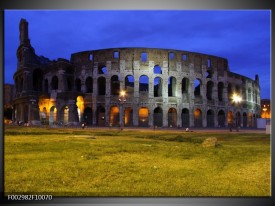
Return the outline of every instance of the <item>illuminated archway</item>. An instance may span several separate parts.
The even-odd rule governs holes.
[[[149,111],[147,107],[141,107],[139,110],[139,126],[142,127],[146,127],[148,126],[149,116]]]
[[[77,99],[76,103],[77,109],[79,120],[80,123],[83,119],[84,109],[84,100],[82,96],[78,96]]]
[[[119,126],[120,124],[120,112],[118,107],[116,106],[112,106],[110,109],[110,126]]]
[[[197,127],[202,127],[202,111],[200,109],[196,109],[194,112],[194,126]]]
[[[230,111],[228,113],[227,119],[228,125],[232,125],[234,123],[233,120],[233,113],[234,112]]]
[[[68,106],[63,106],[61,112],[61,121],[62,121],[64,125],[68,124],[69,118],[69,110]]]
[[[133,109],[131,107],[127,107],[125,110],[125,117],[124,122],[125,126],[133,126]]]
[[[53,106],[50,108],[49,123],[50,125],[55,124],[56,124],[57,118],[57,110],[55,106]]]

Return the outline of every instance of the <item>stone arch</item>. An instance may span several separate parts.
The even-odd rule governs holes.
[[[133,94],[134,92],[134,76],[132,75],[127,75],[125,78],[125,90],[127,94]]]
[[[219,110],[218,115],[218,126],[221,127],[225,127],[225,112],[223,110]]]
[[[97,118],[96,117],[97,121],[97,125],[100,126],[105,126],[105,108],[103,106],[99,105],[97,108],[96,116]]]
[[[148,92],[149,90],[149,80],[148,76],[144,75],[141,75],[139,79],[139,92]]]
[[[68,124],[69,120],[69,107],[66,105],[62,107],[60,113],[60,118],[61,116],[60,121],[61,122],[65,125]]]
[[[215,125],[215,114],[213,110],[211,109],[210,108],[207,112],[207,127],[214,127]]]
[[[195,97],[198,96],[196,97],[201,96],[201,83],[202,83],[201,79],[197,78],[194,80],[194,95]]]
[[[171,127],[177,127],[177,110],[174,108],[170,108],[168,111],[168,126]]]
[[[149,117],[149,109],[146,107],[141,107],[138,112],[139,124],[140,127],[148,127]]]
[[[98,95],[105,95],[106,93],[106,81],[105,77],[99,77],[97,80]]]
[[[189,89],[189,79],[185,77],[185,78],[182,79],[182,93],[188,93]]]
[[[212,100],[213,98],[213,89],[214,85],[213,81],[208,81],[207,84],[206,96],[208,100]]]
[[[81,80],[78,78],[76,78],[75,81],[75,88],[77,92],[81,92]]]
[[[131,107],[127,107],[126,109],[125,107],[125,111],[124,124],[126,127],[129,126],[133,126],[133,109]]]
[[[171,75],[168,79],[168,96],[175,97],[176,95],[177,90],[176,83],[176,78],[172,76]]]
[[[162,97],[163,95],[162,96],[163,81],[161,77],[155,77],[154,82],[154,97]]]
[[[232,125],[233,127],[234,122],[233,118],[234,120],[233,113],[234,112],[230,111],[228,113],[227,119],[228,125]]]
[[[43,73],[41,69],[35,69],[33,72],[33,90],[36,91],[42,91],[43,75]]]
[[[51,89],[53,90],[57,90],[58,88],[58,81],[59,83],[58,78],[57,76],[53,76],[51,82]]]
[[[93,91],[93,78],[89,76],[90,77],[87,77],[85,81],[86,93],[92,93]]]
[[[218,99],[219,101],[223,101],[223,96],[224,90],[223,92],[224,88],[224,83],[223,82],[219,82],[218,85]]]
[[[106,76],[107,72],[107,67],[104,65],[102,65],[98,67],[98,74],[105,74]]]
[[[183,109],[182,110],[181,116],[182,122],[182,127],[184,128],[188,128],[190,125],[190,120],[189,109],[185,108]]]
[[[117,75],[113,75],[111,78],[111,83],[110,81],[111,85],[111,95],[119,95],[120,90],[120,86],[119,77]]]
[[[163,111],[161,107],[156,107],[154,110],[154,126],[161,127],[163,126]]]
[[[111,106],[110,109],[110,116],[109,114],[110,121],[109,119],[110,126],[119,126],[120,124],[120,111],[118,107],[119,106]]]
[[[202,112],[198,107],[194,112],[194,127],[202,127]]]
[[[83,114],[84,118],[84,122],[87,123],[85,124],[91,126],[93,123],[93,111],[91,107],[86,107],[84,110],[84,116]]]
[[[154,74],[162,74],[162,69],[159,65],[155,65],[153,71],[154,69]]]
[[[54,106],[53,105],[50,109],[49,119],[49,123],[50,125],[55,124],[56,124],[57,120],[57,108]]]

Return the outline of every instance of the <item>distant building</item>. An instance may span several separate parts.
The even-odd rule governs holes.
[[[14,99],[15,95],[14,85],[10,84],[4,84],[4,108],[10,108],[12,107],[12,103]]]
[[[271,110],[270,103],[270,99],[262,99],[261,102],[261,118],[270,119],[271,117]]]

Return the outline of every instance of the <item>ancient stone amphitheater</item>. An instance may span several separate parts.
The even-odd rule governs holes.
[[[28,22],[22,18],[20,25],[20,44],[17,51],[18,66],[14,76],[16,95],[13,105],[14,109],[14,120],[26,122],[36,125],[44,124],[55,125],[80,125],[85,122],[88,126],[154,127],[226,127],[231,124],[243,127],[255,127],[256,119],[260,114],[260,89],[258,75],[255,75],[255,80],[230,72],[227,59],[220,57],[192,52],[168,49],[140,48],[117,48],[85,51],[72,54],[70,60],[62,59],[50,60],[42,56],[37,56],[30,43],[28,35]]]

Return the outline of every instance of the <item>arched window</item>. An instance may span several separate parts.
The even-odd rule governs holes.
[[[176,96],[176,78],[172,76],[168,78],[168,96]]]
[[[36,91],[42,91],[43,75],[43,74],[42,70],[38,69],[35,69],[33,72],[33,90]]]
[[[87,77],[85,82],[86,90],[87,93],[92,93],[93,91],[93,81],[92,77],[88,76],[90,77]]]
[[[212,81],[208,81],[207,83],[207,87],[206,96],[208,100],[212,100],[213,89],[214,83]]]
[[[154,97],[162,97],[162,91],[163,83],[162,78],[158,77],[157,76],[154,80]]]
[[[75,81],[75,85],[76,89],[77,92],[81,92],[81,81],[78,77]]]
[[[141,77],[140,75],[139,84],[139,92],[148,92],[149,88],[149,79],[146,75],[142,75]]]
[[[117,75],[113,75],[111,78],[111,95],[119,95],[120,90],[120,86],[119,77]]]
[[[106,93],[106,79],[103,77],[99,77],[97,81],[98,95],[105,95]]]
[[[57,90],[58,88],[58,77],[57,76],[53,76],[52,78],[51,85],[52,90]]]
[[[157,66],[154,66],[154,74],[162,74],[162,70],[160,66],[159,65],[155,65]]]

